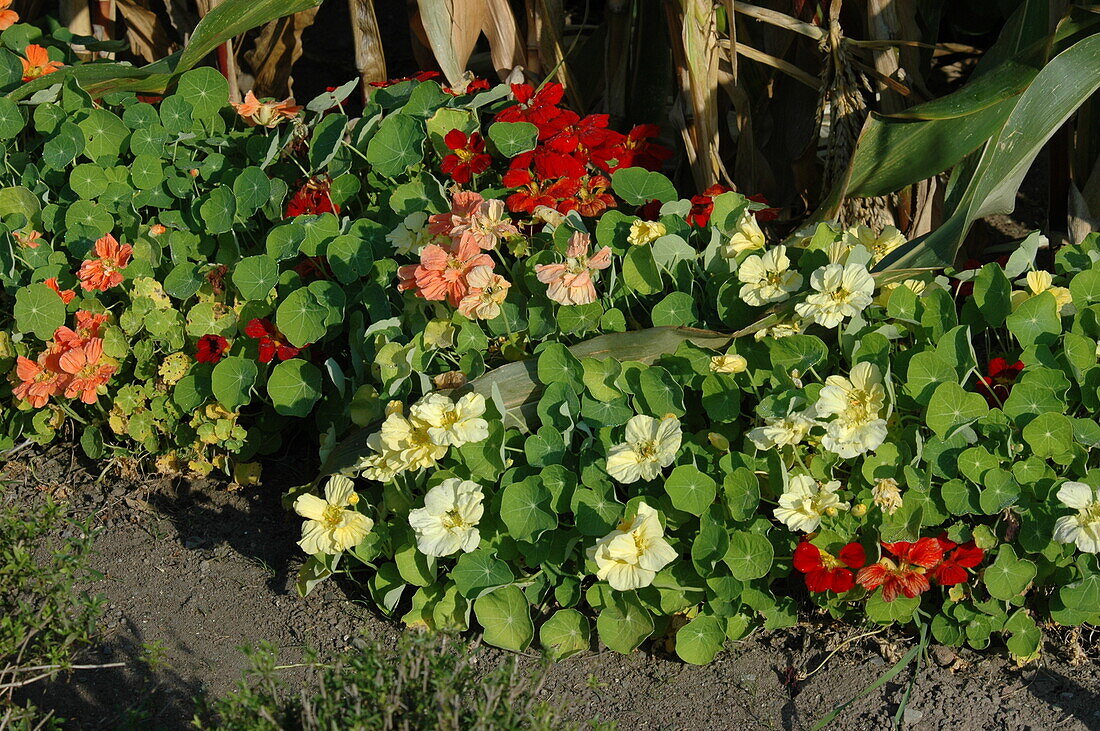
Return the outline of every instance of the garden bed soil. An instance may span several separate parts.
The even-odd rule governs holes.
[[[352,587],[329,581],[304,600],[295,595],[294,576],[304,557],[294,544],[300,523],[280,507],[284,488],[309,480],[308,461],[289,456],[265,467],[271,478],[263,486],[230,490],[222,483],[106,475],[100,480],[67,449],[26,456],[6,465],[2,502],[42,500],[45,494],[65,502],[99,528],[93,566],[102,575],[86,587],[106,599],[99,644],[80,659],[86,663],[125,662],[124,668],[87,670],[33,689],[33,702],[70,720],[69,728],[186,728],[195,712],[194,698],[201,693],[220,695],[233,691],[248,662],[239,647],[267,642],[280,649],[280,663],[295,664],[308,646],[327,654],[349,648],[360,634],[392,647],[402,629],[348,594]],[[912,639],[888,630],[850,642],[803,682],[790,680],[817,667],[840,642],[868,631],[807,618],[804,624],[788,630],[754,633],[702,668],[682,664],[654,642],[629,657],[606,651],[587,653],[550,666],[541,693],[570,720],[617,720],[622,728],[669,729],[810,729],[826,712],[872,683],[911,646]],[[996,646],[982,653],[935,647],[918,675],[902,717],[907,729],[1100,729],[1100,667],[1095,634],[1049,637],[1041,660],[1018,670]],[[889,729],[911,674],[908,670],[848,708],[831,729]],[[508,653],[480,647],[478,662],[506,662]],[[541,663],[533,650],[520,661],[533,678]],[[297,682],[301,669],[284,670]]]

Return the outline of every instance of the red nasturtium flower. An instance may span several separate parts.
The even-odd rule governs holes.
[[[327,177],[318,176],[306,181],[290,200],[285,209],[285,218],[295,217],[301,215],[313,215],[325,213],[340,214],[340,207],[332,201],[330,193],[330,182]]]
[[[942,586],[951,586],[963,583],[970,577],[966,569],[978,566],[984,558],[984,550],[976,546],[973,540],[960,544],[950,541],[945,532],[935,539],[940,543],[944,553],[944,557],[941,563],[933,568],[931,572],[932,579]]]
[[[854,542],[845,545],[836,557],[807,541],[803,540],[796,548],[793,555],[793,567],[804,574],[808,590],[817,593],[831,591],[838,593],[844,593],[855,587],[855,580],[853,571],[861,568],[867,563],[863,546]]]
[[[486,146],[484,140],[479,133],[474,132],[469,135],[458,129],[454,129],[447,133],[444,139],[444,143],[452,152],[444,157],[441,164],[441,170],[452,178],[456,183],[463,184],[469,183],[473,175],[481,174],[487,170],[491,164],[491,158],[485,151]]]
[[[979,392],[984,396],[991,407],[1001,407],[1009,396],[1011,389],[1020,373],[1026,365],[1021,361],[1010,363],[1004,358],[998,357],[989,361],[987,368],[987,375],[980,378],[977,385]]]
[[[660,133],[660,128],[653,124],[643,124],[635,127],[626,134],[621,143],[619,152],[614,169],[633,167],[640,167],[654,171],[660,170],[663,164],[672,154],[671,150],[654,142]]]
[[[203,336],[197,341],[195,358],[197,362],[214,364],[220,361],[225,354],[228,347],[228,342],[226,338],[222,336],[214,334],[208,334]]]
[[[763,194],[755,194],[746,197],[748,200],[758,203],[762,203],[765,207],[753,211],[756,220],[760,222],[767,222],[776,220],[780,212],[780,208],[770,207],[766,198]]]
[[[407,81],[414,80],[419,82],[429,80],[439,76],[439,72],[431,71],[421,71],[413,76],[397,78],[381,81],[370,82],[370,86],[378,88],[384,88],[398,84]]]
[[[63,62],[50,60],[46,48],[35,44],[29,44],[24,51],[24,57],[20,57],[22,68],[22,81],[28,82],[57,71],[64,66]]]
[[[258,360],[263,363],[269,363],[277,356],[281,362],[293,358],[299,354],[301,349],[293,346],[288,342],[283,334],[268,319],[254,318],[245,326],[245,334],[252,338],[259,340],[258,348]]]
[[[716,184],[709,187],[701,194],[691,197],[691,208],[687,217],[687,221],[690,225],[698,227],[705,227],[708,223],[714,208],[713,197],[729,191],[730,189],[720,184]]]
[[[94,246],[95,258],[85,260],[78,271],[77,276],[83,289],[88,291],[92,290],[105,291],[122,283],[123,279],[122,269],[126,267],[132,255],[132,246],[128,244],[121,245],[110,233],[96,241]]]
[[[929,571],[939,565],[943,558],[944,548],[936,538],[924,537],[913,543],[903,541],[881,544],[894,558],[884,556],[874,563],[861,569],[856,578],[857,583],[869,591],[881,587],[884,601],[891,602],[902,594],[909,598],[914,598],[930,588]]]

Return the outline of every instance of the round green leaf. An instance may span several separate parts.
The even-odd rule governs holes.
[[[662,278],[653,256],[651,248],[646,246],[631,247],[622,261],[622,272],[624,281],[632,290],[642,295],[650,295],[661,291],[662,285]]]
[[[17,104],[6,97],[0,97],[0,139],[12,139],[24,128],[26,121]]]
[[[270,180],[260,167],[250,166],[243,169],[234,180],[232,188],[236,201],[237,215],[247,215],[264,205],[270,200],[271,189]]]
[[[695,298],[684,292],[672,292],[654,306],[652,313],[652,321],[654,326],[688,326],[694,324],[698,318],[695,307]]]
[[[468,598],[473,598],[485,590],[511,583],[514,579],[513,572],[507,563],[496,558],[492,550],[479,548],[469,553],[464,553],[459,557],[449,575],[458,588],[459,593]]]
[[[631,206],[641,206],[652,200],[658,200],[663,203],[677,199],[675,187],[665,176],[657,172],[649,171],[642,168],[626,168],[613,172],[612,177],[613,190]]]
[[[634,596],[627,596],[616,592],[611,594],[610,601],[599,613],[596,624],[599,638],[611,650],[625,654],[631,653],[647,638],[654,632],[653,619],[649,611],[640,605]]]
[[[518,540],[533,541],[546,531],[557,527],[557,518],[550,508],[551,493],[536,476],[520,482],[513,483],[504,488],[501,498],[500,515],[508,529],[509,534]]]
[[[222,359],[214,366],[211,383],[213,394],[222,405],[229,411],[235,411],[250,400],[250,392],[259,373],[255,361],[235,356],[231,356]]]
[[[729,547],[724,558],[725,563],[729,566],[734,578],[744,581],[763,577],[770,571],[774,558],[774,550],[770,541],[764,536],[744,531],[734,531],[730,536]]]
[[[228,188],[220,187],[211,191],[206,200],[200,205],[200,214],[206,226],[208,232],[214,234],[226,233],[232,229],[236,212],[236,200],[234,195]]]
[[[993,598],[1001,600],[1008,600],[1022,595],[1035,577],[1037,572],[1036,565],[1031,561],[1024,559],[1018,559],[1013,548],[1004,543],[999,549],[995,561],[984,570],[984,580],[989,593]]]
[[[232,281],[240,292],[241,296],[248,300],[263,300],[268,296],[278,280],[279,272],[277,263],[270,257],[264,254],[243,258],[233,270]]]
[[[194,117],[202,119],[212,117],[228,104],[229,96],[229,86],[227,80],[213,67],[201,67],[186,72],[179,80],[176,93],[191,106]]]
[[[682,465],[675,468],[665,481],[664,488],[670,497],[674,507],[697,516],[701,515],[714,500],[717,490],[717,484],[715,480],[692,465]]]
[[[927,425],[939,436],[944,438],[955,429],[973,422],[988,413],[989,407],[982,395],[965,391],[958,383],[941,383],[933,393],[928,405],[926,416]]]
[[[280,363],[272,370],[267,383],[267,391],[276,412],[283,415],[302,417],[308,416],[314,405],[321,397],[322,375],[320,370],[312,364],[300,358],[293,358]]]
[[[474,612],[478,622],[483,628],[483,635],[486,642],[492,645],[517,652],[521,652],[528,647],[533,638],[534,630],[529,603],[521,590],[514,586],[505,586],[478,598],[474,603]]]
[[[423,147],[425,132],[423,124],[411,116],[395,114],[385,118],[368,144],[366,155],[368,161],[379,175],[387,177],[395,177],[405,172],[407,168],[419,162],[423,157]]]
[[[108,183],[107,177],[103,169],[96,165],[88,163],[84,163],[74,167],[70,172],[69,181],[70,186],[77,195],[84,199],[92,199],[98,197],[106,190]]]
[[[489,126],[488,133],[489,137],[503,156],[511,158],[534,149],[537,143],[538,135],[538,128],[533,124],[526,122],[495,122]]]
[[[304,287],[290,293],[284,301],[280,303],[276,311],[276,324],[278,328],[294,346],[300,348],[319,340],[326,332],[325,320],[329,310],[324,304],[320,303],[308,288]]]
[[[1053,457],[1068,451],[1073,441],[1073,423],[1065,414],[1054,412],[1047,412],[1038,415],[1023,428],[1023,438],[1032,449],[1036,457],[1043,458]]]
[[[704,665],[712,661],[724,644],[725,636],[724,622],[716,617],[699,615],[677,630],[675,648],[677,655],[684,661],[691,664]]]
[[[546,653],[554,660],[559,660],[587,650],[590,642],[590,624],[587,618],[576,609],[560,609],[541,625],[539,633],[540,644]]]
[[[17,328],[24,332],[30,332],[43,341],[50,340],[57,328],[65,324],[66,308],[58,293],[43,284],[39,283],[21,288],[17,291],[14,312]]]
[[[83,152],[92,159],[98,161],[102,159],[115,159],[120,158],[127,146],[130,130],[119,117],[105,109],[93,109],[88,112],[88,116],[79,123],[84,139]]]

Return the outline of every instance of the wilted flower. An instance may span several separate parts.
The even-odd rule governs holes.
[[[874,504],[879,507],[882,512],[888,515],[893,515],[903,504],[902,497],[896,480],[892,478],[877,479],[872,488],[873,500]]]
[[[504,202],[498,199],[482,200],[466,217],[457,218],[449,234],[454,238],[470,238],[483,250],[495,249],[500,241],[518,235],[519,231],[506,215]]]
[[[606,469],[611,477],[621,483],[632,483],[640,479],[645,480],[655,479],[663,468],[673,463],[681,445],[682,435],[680,421],[671,415],[659,420],[645,415],[635,415],[627,423],[625,433],[626,441],[611,448],[608,453]]]
[[[450,477],[429,490],[424,499],[424,507],[409,511],[409,522],[416,536],[418,550],[429,556],[440,557],[450,555],[459,551],[470,552],[476,549],[480,541],[480,534],[477,526],[484,513],[483,501],[484,497],[480,485],[474,482]]]
[[[775,517],[791,529],[808,533],[817,529],[823,516],[829,510],[847,510],[849,503],[841,501],[837,493],[841,486],[839,481],[831,481],[821,485],[810,475],[800,475],[791,477],[785,490],[779,498],[779,505],[774,511]]]
[[[396,253],[408,255],[419,255],[425,246],[432,242],[436,238],[427,228],[428,214],[422,211],[416,211],[404,217],[403,221],[392,231],[386,235],[386,239],[393,247]]]
[[[632,519],[620,522],[615,530],[598,540],[595,546],[589,549],[588,555],[597,565],[597,578],[608,582],[613,590],[626,591],[650,586],[658,572],[677,558],[676,553],[666,540],[657,512],[643,501],[638,503],[636,514]]]
[[[11,233],[20,246],[27,248],[35,249],[39,247],[42,242],[42,234],[36,230],[31,230],[27,231],[16,231]]]
[[[250,125],[273,128],[279,125],[282,121],[295,117],[301,110],[301,106],[295,106],[293,98],[289,98],[281,102],[270,99],[258,100],[251,89],[246,95],[243,103],[232,103],[242,119]]]
[[[297,513],[307,519],[302,528],[302,537],[298,544],[307,554],[336,554],[357,546],[372,530],[374,523],[369,517],[349,507],[354,507],[360,500],[354,489],[354,482],[344,475],[332,475],[326,485],[324,498],[309,494],[300,495],[295,501],[294,508]]]

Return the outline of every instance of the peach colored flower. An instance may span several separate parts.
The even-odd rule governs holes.
[[[416,295],[427,300],[447,300],[451,306],[457,307],[468,291],[467,277],[472,269],[479,266],[494,267],[494,263],[488,254],[483,253],[472,240],[465,239],[444,245],[430,244],[421,252],[421,264],[400,267],[398,273],[400,280],[398,287],[400,291],[415,290]]]
[[[61,290],[56,277],[52,277],[47,279],[43,282],[46,286],[58,293],[64,303],[67,305],[74,299],[76,294],[74,290]]]
[[[99,387],[105,385],[118,367],[104,358],[102,339],[93,338],[80,347],[69,349],[59,357],[59,365],[62,372],[70,377],[65,387],[64,395],[68,398],[79,397],[83,403],[92,404],[97,401]]]
[[[251,126],[260,126],[273,129],[285,119],[294,118],[302,108],[295,105],[292,97],[280,102],[272,100],[259,101],[251,90],[246,93],[244,102],[233,104],[240,116]]]
[[[46,48],[35,44],[30,44],[24,49],[25,57],[20,58],[23,70],[22,81],[28,82],[54,72],[65,66],[61,61],[50,61]]]
[[[13,232],[13,236],[20,245],[27,248],[37,249],[41,243],[42,239],[42,234],[35,230],[21,232],[19,231]]]
[[[496,247],[500,241],[508,237],[518,235],[518,229],[505,214],[505,205],[503,200],[483,200],[467,219],[457,223],[451,230],[451,237],[459,236],[472,238],[482,250],[490,250]]]
[[[153,236],[158,236],[162,235],[168,231],[167,227],[162,224],[157,223],[150,226],[150,229],[149,233]]]
[[[454,236],[453,230],[458,226],[468,226],[474,214],[485,200],[479,193],[455,189],[452,193],[452,207],[450,211],[430,216],[428,220],[429,233],[438,236]]]
[[[17,360],[16,376],[22,382],[13,389],[13,395],[18,399],[27,401],[33,408],[40,408],[46,405],[50,397],[64,389],[67,384],[67,377],[60,373],[47,367],[46,362],[47,355],[43,352],[36,362],[20,355]]]
[[[107,314],[94,313],[83,310],[79,310],[76,314],[76,330],[65,326],[59,327],[54,334],[53,339],[56,351],[82,346],[91,339],[100,337],[101,326],[110,318]]]
[[[458,309],[460,313],[471,319],[479,319],[490,320],[500,315],[501,306],[506,298],[508,289],[512,285],[503,277],[494,273],[491,267],[485,266],[477,266],[470,271],[466,278],[467,283],[470,288],[459,304]]]
[[[110,233],[95,242],[95,252],[98,258],[84,260],[77,275],[83,289],[105,291],[121,283],[124,278],[121,270],[126,267],[132,255],[132,247],[128,244],[121,245]]]
[[[598,277],[598,271],[607,268],[611,262],[611,250],[606,246],[589,257],[590,237],[587,233],[576,232],[570,238],[565,262],[535,266],[538,281],[548,284],[547,297],[564,305],[576,305],[589,304],[596,301],[595,281]]]
[[[16,12],[9,8],[13,0],[0,0],[0,31],[6,30],[19,21],[20,17]]]

